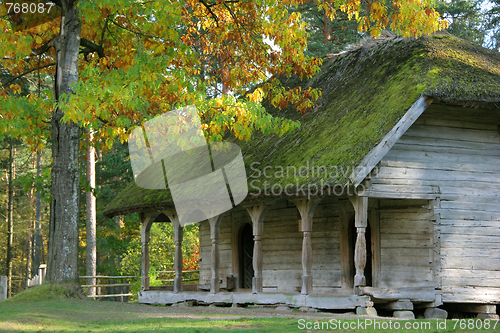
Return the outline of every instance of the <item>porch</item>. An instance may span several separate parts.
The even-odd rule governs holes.
[[[142,276],[142,289],[139,293],[139,302],[151,304],[172,304],[187,301],[193,301],[199,304],[233,305],[256,304],[338,310],[342,309],[349,310],[376,306],[390,310],[412,310],[417,307],[435,307],[441,305],[441,300],[434,276],[432,213],[432,206],[428,200],[393,200],[359,197],[285,200],[248,205],[231,212],[222,223],[222,216],[213,217],[200,224],[200,261],[200,275],[199,284],[185,284],[182,277],[182,229],[173,211],[163,210],[163,221],[158,212],[141,214],[143,247]],[[176,273],[172,286],[149,286],[149,230],[152,222],[171,222],[174,228],[175,248],[174,268]],[[316,230],[312,231],[313,219]]]

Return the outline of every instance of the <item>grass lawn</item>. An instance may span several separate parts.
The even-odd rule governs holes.
[[[434,320],[398,321],[386,319],[376,319],[381,329],[373,329],[373,321],[370,327],[365,326],[365,318],[360,318],[363,327],[358,327],[358,319],[349,320],[325,313],[321,316],[308,316],[299,312],[294,312],[295,319],[288,315],[283,318],[267,318],[249,310],[247,315],[224,313],[210,313],[212,309],[195,307],[179,310],[179,308],[117,303],[67,298],[52,287],[42,286],[8,300],[0,302],[0,332],[141,332],[225,332],[229,331],[252,332],[415,332],[500,332],[500,324],[493,330],[494,321],[490,321],[490,329],[477,329],[478,321],[474,320],[473,328],[460,329],[460,322],[448,320],[444,329],[444,321],[438,322]],[[428,328],[415,328],[428,322]],[[410,329],[404,329],[404,325],[410,324]],[[400,329],[394,329],[395,325],[401,325]],[[435,327],[439,322],[441,329]],[[277,313],[273,308],[269,312]],[[468,324],[466,318],[462,324]]]

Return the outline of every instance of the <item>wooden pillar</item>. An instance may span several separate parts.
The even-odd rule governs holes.
[[[263,261],[262,250],[262,246],[261,241],[263,233],[263,221],[266,213],[270,207],[263,204],[261,205],[257,205],[245,207],[249,213],[252,221],[253,231],[254,244],[253,253],[253,264],[254,276],[252,280],[252,290],[253,294],[262,292],[263,290],[262,265]]]
[[[173,292],[176,293],[182,291],[183,279],[182,275],[183,265],[182,250],[183,232],[183,228],[180,224],[179,219],[176,213],[171,211],[163,211],[164,214],[168,216],[173,226],[174,232],[174,242],[175,246],[174,259],[174,267],[175,275],[173,285]]]
[[[316,208],[320,201],[320,199],[315,198],[313,199],[304,199],[294,200],[295,205],[296,205],[301,216],[301,230],[303,233],[302,258],[302,267],[303,271],[302,278],[302,284],[301,293],[304,295],[310,294],[313,288],[312,265],[312,244],[311,235],[312,231],[313,215]]]
[[[151,216],[144,213],[140,213],[139,217],[141,224],[141,236],[142,250],[141,273],[141,290],[145,291],[149,290],[149,249],[150,231],[151,225],[153,220]]]
[[[183,278],[182,276],[183,264],[182,251],[183,229],[180,225],[178,219],[177,222],[172,221],[174,228],[175,255],[174,260],[174,268],[175,272],[174,285],[174,293],[178,293],[178,292],[182,291]]]
[[[220,289],[220,283],[219,268],[220,264],[219,247],[220,228],[220,224],[222,220],[223,214],[208,218],[210,226],[210,234],[212,246],[211,253],[211,271],[210,292],[213,294],[218,293]]]
[[[354,257],[354,261],[356,273],[354,279],[354,288],[356,289],[361,286],[366,286],[366,279],[364,275],[364,271],[366,264],[367,259],[366,248],[366,239],[365,235],[368,221],[367,222],[368,212],[368,197],[349,197],[354,207],[355,213],[355,223],[357,238],[356,236],[356,241]]]

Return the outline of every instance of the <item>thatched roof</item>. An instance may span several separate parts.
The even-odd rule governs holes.
[[[442,34],[416,39],[391,38],[377,43],[369,43],[351,51],[329,57],[324,62],[321,72],[306,82],[293,77],[281,81],[287,86],[320,87],[323,92],[317,106],[312,112],[302,115],[291,109],[279,110],[269,107],[268,111],[272,114],[300,120],[301,128],[288,135],[282,136],[257,133],[247,142],[237,142],[243,151],[248,178],[250,197],[273,195],[271,189],[288,188],[288,193],[297,193],[297,187],[305,189],[309,186],[333,186],[337,184],[347,185],[352,171],[398,122],[412,105],[422,96],[431,98],[436,102],[489,109],[496,108],[500,100],[500,56],[498,52],[492,51],[446,34]],[[133,181],[106,208],[105,214],[109,216],[172,206],[172,199],[169,190],[147,190],[138,188]],[[299,174],[301,166],[303,171],[307,169],[307,174]],[[263,193],[266,186],[268,194]],[[288,196],[282,191],[280,195]]]

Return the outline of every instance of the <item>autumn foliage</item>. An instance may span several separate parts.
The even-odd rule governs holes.
[[[266,98],[279,108],[293,106],[300,112],[306,112],[312,108],[321,91],[309,88],[304,90],[283,87],[277,77],[295,75],[301,78],[311,77],[319,70],[322,60],[304,55],[307,39],[305,25],[299,13],[288,11],[306,0],[268,1],[242,1],[200,0],[166,1],[104,0],[79,2],[82,23],[78,82],[73,85],[74,94],[60,106],[64,111],[64,121],[74,121],[83,127],[96,129],[95,141],[110,148],[115,137],[125,140],[131,128],[157,115],[185,105],[194,105],[200,110],[206,133],[210,140],[221,140],[225,134],[231,134],[240,139],[248,139],[254,130],[285,133],[297,127],[298,123],[288,120],[271,117],[260,104]],[[0,55],[2,69],[9,72],[13,77],[54,75],[55,58],[53,44],[59,33],[60,18],[56,15],[47,20],[47,14],[13,15],[2,4],[0,15],[1,44]],[[391,2],[348,0],[317,0],[317,7],[332,18],[340,11],[346,12],[350,18],[358,21],[360,31],[368,31],[375,37],[386,27],[406,36],[418,36],[424,33],[430,33],[444,26],[429,0],[395,0]],[[44,138],[49,137],[48,125],[55,102],[50,88],[22,96],[18,85],[6,81],[0,91],[0,135],[7,134],[24,138],[35,148],[42,147]]]

